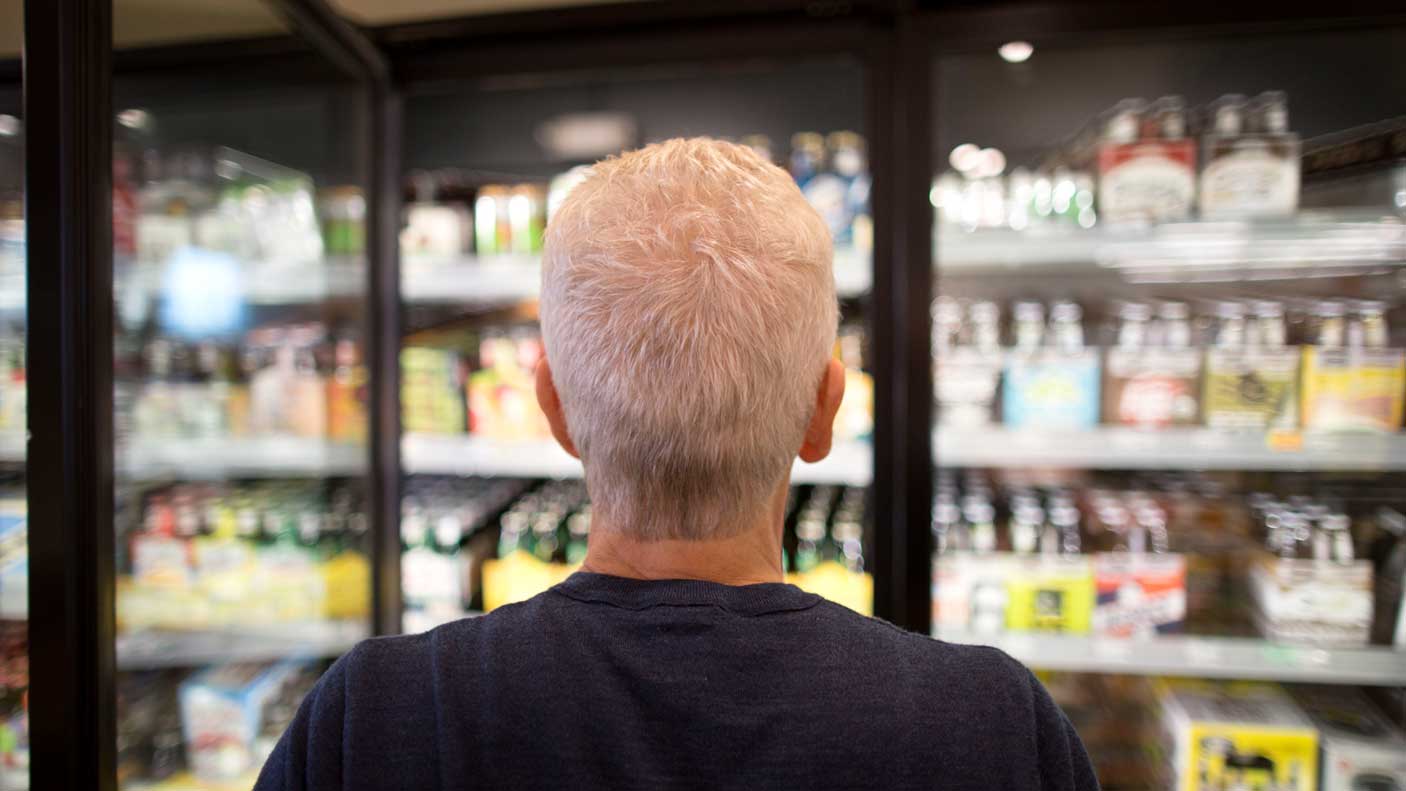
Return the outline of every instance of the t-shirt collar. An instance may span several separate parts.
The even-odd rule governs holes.
[[[809,609],[820,601],[820,597],[788,584],[768,583],[734,586],[708,581],[676,579],[642,580],[578,571],[552,589],[577,601],[603,603],[626,609],[641,610],[657,606],[713,606],[739,615],[752,615]]]

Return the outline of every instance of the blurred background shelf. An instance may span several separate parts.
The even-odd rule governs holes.
[[[119,454],[119,473],[132,479],[165,479],[200,480],[247,477],[320,477],[357,475],[365,469],[368,453],[363,445],[330,442],[322,439],[293,437],[261,437],[257,438],[161,439],[139,438],[128,444]]]
[[[452,259],[435,259],[412,256],[404,260],[402,274],[402,296],[406,302],[422,304],[507,304],[535,300],[539,292],[541,269],[540,255],[498,255],[484,258],[469,256]],[[872,280],[870,255],[843,249],[835,252],[835,274],[837,291],[841,297],[857,297],[869,292]]]
[[[1380,646],[1334,647],[1276,644],[1253,638],[1169,636],[1146,640],[1059,634],[1013,634],[981,635],[943,630],[935,636],[947,642],[996,646],[1033,669],[1087,673],[1186,676],[1190,677],[1366,685],[1406,685],[1406,652]]]
[[[1160,277],[1173,280],[1221,279],[1237,274],[1246,279],[1325,274],[1338,275],[1367,274],[1406,263],[1406,226],[1400,218],[1378,214],[1303,213],[1289,220],[1195,221],[1136,227],[1101,226],[1091,229],[1060,226],[1019,231],[1006,228],[968,231],[947,226],[936,230],[935,261],[941,272],[962,275],[1052,269],[1102,269],[1129,277]]]
[[[933,446],[937,464],[946,467],[1059,467],[1094,469],[1229,470],[1406,471],[1406,436],[1395,434],[1233,433],[1209,429],[1144,430],[1112,427],[1085,431],[1041,431],[995,427],[969,429],[944,427],[934,432]]]
[[[576,478],[582,475],[581,463],[568,455],[552,440],[501,441],[466,435],[444,435],[410,434],[403,439],[402,448],[403,465],[407,474],[441,474],[465,476],[496,476],[534,478]],[[872,452],[870,444],[864,441],[837,442],[828,458],[816,464],[806,464],[798,461],[793,469],[793,483],[867,485],[872,477]]]
[[[26,457],[27,432],[23,430],[5,430],[0,432],[0,463],[6,463],[23,462]]]
[[[308,658],[331,658],[339,656],[370,635],[368,624],[363,621],[312,621],[192,631],[158,630],[138,630],[118,635],[116,648],[119,668],[123,670],[194,667],[229,662],[252,662],[277,661],[291,657]]]
[[[122,782],[120,788],[124,791],[246,791],[254,786],[257,779],[257,772],[237,779],[222,781],[205,780],[185,772],[178,774],[160,781],[130,780]]]
[[[241,261],[233,284],[238,298],[250,304],[264,306],[309,304],[335,299],[360,298],[365,292],[367,284],[366,259],[358,256],[330,256],[319,261],[303,263]],[[172,284],[167,282],[167,267],[139,264],[129,270],[115,282],[119,299],[139,297],[154,299],[166,296]]]

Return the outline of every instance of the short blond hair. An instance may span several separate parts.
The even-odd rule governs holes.
[[[583,459],[588,489],[602,526],[643,539],[705,539],[735,534],[789,473],[816,405],[818,387],[834,343],[838,316],[829,230],[787,173],[744,146],[703,138],[668,140],[600,162],[564,201],[547,228],[540,305],[544,341],[571,438]]]

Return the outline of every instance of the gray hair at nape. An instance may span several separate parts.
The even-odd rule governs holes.
[[[834,344],[838,319],[829,231],[787,172],[742,146],[710,139],[673,139],[602,161],[566,197],[546,230],[540,313],[545,347],[572,440],[581,455],[598,524],[642,540],[723,538],[743,530],[746,519],[786,480],[816,406],[817,391]]]

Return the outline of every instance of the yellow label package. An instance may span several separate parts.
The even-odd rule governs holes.
[[[1304,349],[1302,399],[1304,428],[1321,430],[1395,432],[1401,427],[1406,398],[1406,350],[1383,348],[1327,348],[1310,346]]]
[[[1318,782],[1318,733],[1311,722],[1278,685],[1247,682],[1219,682],[1180,680],[1159,683],[1163,727],[1172,746],[1171,769],[1177,791],[1210,791],[1214,789],[1270,789],[1316,791]]]
[[[484,611],[489,611],[504,605],[527,600],[559,583],[571,575],[580,566],[545,562],[525,551],[517,550],[504,558],[484,560],[482,574]]]
[[[852,571],[843,564],[835,561],[826,561],[805,572],[787,574],[786,581],[802,589],[820,596],[864,615],[872,615],[873,589],[873,576],[867,573]]]
[[[1035,557],[1020,557],[1007,582],[1008,603],[1007,627],[1016,631],[1045,631],[1087,634],[1091,629],[1095,598],[1095,582],[1092,565],[1088,556],[1056,557]]]
[[[1298,352],[1290,349],[1213,349],[1207,352],[1204,383],[1203,406],[1205,423],[1210,428],[1238,430],[1294,429],[1298,427],[1299,396],[1298,379],[1300,361]]]

